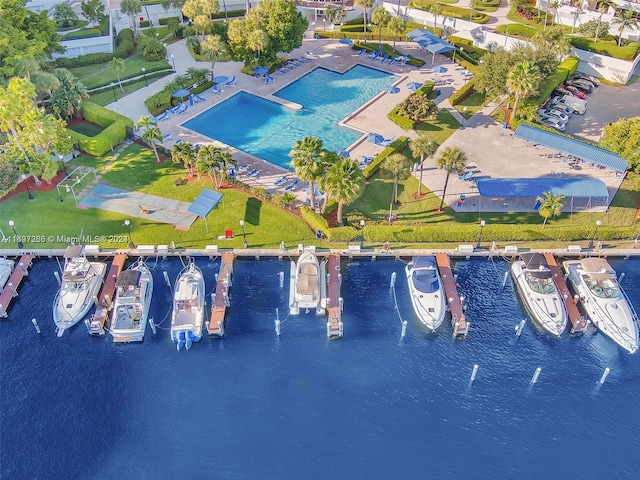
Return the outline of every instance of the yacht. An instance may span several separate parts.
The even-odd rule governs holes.
[[[539,253],[523,253],[511,266],[511,273],[520,296],[530,316],[547,332],[556,336],[560,336],[567,326],[568,316],[564,306],[564,301],[554,282],[553,276],[544,256]]]
[[[441,325],[445,317],[446,311],[446,297],[438,271],[435,256],[417,256],[412,258],[411,262],[405,268],[411,300],[414,310],[420,321],[428,328],[434,331]]]
[[[630,301],[616,279],[616,273],[605,259],[589,257],[580,260],[564,261],[563,266],[568,275],[567,279],[570,286],[579,297],[580,304],[590,319],[598,328],[602,332],[630,353],[635,353],[639,347],[639,319]]]
[[[142,341],[144,337],[153,290],[153,278],[151,272],[141,258],[139,261],[118,275],[110,328],[109,330],[115,342],[127,342]]]
[[[66,248],[64,256],[65,262],[62,275],[60,289],[53,302],[53,318],[57,328],[57,334],[60,338],[66,329],[71,327],[84,318],[96,300],[104,276],[106,272],[106,264],[102,262],[90,262],[86,257],[82,246],[77,245]]]
[[[296,315],[300,313],[300,309],[315,309],[316,314],[321,315],[325,313],[326,299],[326,273],[325,262],[319,263],[318,259],[314,252],[310,250],[304,250],[297,262],[291,262],[290,298],[289,302],[290,314]]]
[[[171,337],[179,351],[184,346],[188,351],[193,343],[201,340],[204,317],[205,305],[205,284],[202,272],[191,260],[188,265],[181,271],[175,283],[174,290],[173,307],[171,321]]]
[[[13,271],[14,265],[14,261],[0,256],[0,292],[4,288]]]

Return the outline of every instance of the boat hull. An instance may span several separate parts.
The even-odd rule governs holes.
[[[14,267],[14,262],[11,260],[3,258],[0,258],[0,290],[2,290],[10,277]]]
[[[145,333],[153,290],[153,277],[147,266],[143,263],[139,262],[120,274],[121,275],[129,271],[135,271],[139,272],[139,280],[132,290],[123,290],[123,287],[118,286],[116,292],[112,314],[111,324],[109,330],[114,342],[119,343],[139,342],[143,341]]]
[[[431,257],[415,257],[405,268],[411,302],[415,313],[421,323],[433,332],[443,323],[446,313],[446,297],[436,265],[435,258]],[[417,275],[427,272],[433,277],[434,286],[433,291],[426,291],[418,286]],[[415,266],[417,261],[425,260],[424,258],[433,258],[433,267],[424,268]]]
[[[200,269],[191,263],[179,274],[174,287],[174,295],[171,326],[171,337],[179,351],[184,347],[188,350],[194,342],[200,341],[204,322],[205,304],[205,284],[203,275]]]

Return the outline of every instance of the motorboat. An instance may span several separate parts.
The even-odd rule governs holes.
[[[84,253],[84,247],[80,245],[68,246],[64,254],[65,261],[60,282],[60,289],[53,302],[53,318],[57,328],[57,334],[60,338],[66,329],[70,328],[84,318],[96,300],[98,292],[102,285],[102,281],[106,272],[106,262],[89,262]]]
[[[405,268],[411,300],[414,310],[420,321],[428,328],[434,331],[441,325],[445,317],[446,311],[446,297],[437,267],[435,256],[417,256],[412,258],[411,262]]]
[[[14,261],[0,256],[0,291],[3,289],[11,275],[14,267]]]
[[[543,254],[537,253],[523,253],[511,266],[511,273],[520,296],[531,318],[547,332],[558,337],[564,332],[567,325],[568,318],[563,299],[554,282],[553,275]]]
[[[144,262],[140,260],[118,275],[110,328],[110,333],[113,337],[114,342],[129,342],[142,341],[144,337],[153,290],[153,278],[151,272]]]
[[[193,343],[201,340],[205,309],[205,284],[202,272],[191,260],[188,265],[180,272],[174,286],[173,307],[171,321],[171,338],[180,351],[184,346],[188,351]]]
[[[319,263],[318,259],[314,252],[310,250],[304,250],[297,262],[291,262],[290,298],[289,303],[290,314],[295,315],[299,314],[301,309],[315,309],[316,314],[321,315],[325,313],[326,299],[326,273],[325,262]]]
[[[617,281],[616,273],[607,261],[602,258],[587,257],[580,260],[564,261],[563,266],[566,272],[569,285],[578,296],[580,304],[591,321],[602,332],[630,353],[635,353],[639,347],[639,319],[632,305],[624,291]]]

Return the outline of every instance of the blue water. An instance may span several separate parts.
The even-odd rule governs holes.
[[[288,168],[290,164],[289,153],[297,141],[307,136],[315,136],[321,139],[329,150],[345,149],[362,134],[339,126],[338,122],[372,98],[397,79],[395,75],[361,65],[357,65],[342,74],[319,67],[275,93],[278,97],[303,105],[303,110],[295,111],[258,96],[242,91],[187,122],[183,126],[210,138],[215,139],[275,164]],[[279,76],[276,81],[285,81],[287,77]]]
[[[518,340],[513,327],[526,315],[510,283],[500,288],[506,262],[482,260],[456,261],[453,267],[466,298],[471,328],[468,339],[452,341],[448,324],[436,336],[426,333],[412,313],[401,261],[380,260],[342,263],[345,337],[331,342],[326,339],[324,320],[311,314],[285,319],[280,340],[274,335],[275,308],[286,309],[289,262],[272,260],[236,260],[225,340],[204,339],[187,352],[176,352],[166,329],[153,336],[148,328],[143,344],[114,345],[109,336],[91,339],[82,324],[57,339],[50,308],[57,286],[52,274],[56,261],[37,260],[6,320],[0,321],[0,479],[156,479],[199,478],[234,479],[605,479],[638,479],[640,470],[640,355],[627,355],[601,334],[553,339],[541,333],[529,322]],[[176,259],[156,264],[152,317],[159,324],[169,312],[171,297],[161,273],[166,269],[172,282],[181,267]],[[625,287],[638,310],[640,305],[640,261],[611,260],[618,273],[626,272]],[[408,321],[407,337],[400,339],[400,324],[388,286],[392,271],[397,273],[396,291],[401,316]],[[211,290],[219,263],[198,258]],[[474,363],[481,365],[475,384],[469,385],[469,377]],[[605,367],[612,368],[605,385],[596,385]],[[528,385],[537,366],[543,367],[537,385]],[[44,333],[37,336],[30,318],[37,317]],[[279,289],[277,274],[285,271],[285,289]]]

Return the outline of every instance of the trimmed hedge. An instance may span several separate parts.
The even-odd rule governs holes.
[[[536,96],[529,99],[527,103],[534,103],[541,105],[547,100],[555,88],[566,80],[568,76],[572,75],[577,69],[579,65],[579,57],[568,57],[559,64],[555,72],[548,76],[540,83],[539,92]]]
[[[170,21],[174,19],[178,21],[179,23],[180,19],[180,18],[176,16],[172,16],[174,17],[168,17],[160,18],[158,21],[159,25],[167,25]]]
[[[168,90],[164,89],[145,100],[145,105],[151,114],[151,115],[156,116],[171,108],[180,101],[179,99],[172,97],[172,92]],[[187,79],[186,83],[180,86],[183,88],[187,88],[193,94],[202,92],[212,87],[213,83],[212,81],[208,80],[200,84],[193,88],[193,82]]]
[[[109,53],[96,53],[84,55],[73,58],[60,57],[53,62],[55,67],[64,68],[71,68],[103,63],[107,63],[115,57],[126,59],[134,53],[135,49],[133,31],[130,29],[122,29],[117,37],[117,46],[113,54]]]
[[[470,96],[475,92],[475,78],[468,82],[450,96],[449,100],[452,106],[458,104],[463,101]]]
[[[374,175],[379,169],[382,162],[390,155],[399,151],[403,149],[408,141],[408,137],[402,136],[395,140],[387,147],[381,152],[373,158],[372,162],[363,169],[363,174],[367,179]]]
[[[241,10],[231,10],[227,11],[227,17],[242,17],[246,14],[244,9],[239,9]],[[216,19],[226,18],[225,15],[224,11],[222,11],[216,14],[212,15],[211,14],[211,18]]]
[[[122,142],[126,136],[126,127],[133,127],[133,122],[126,117],[89,101],[84,101],[81,106],[83,117],[88,121],[96,124],[104,128],[102,132],[94,137],[89,137],[71,130],[67,130],[70,134],[74,142],[78,144],[81,150],[93,156],[101,156]]]
[[[397,113],[401,104],[397,104],[387,115],[389,119],[405,130],[411,130],[415,128],[415,122],[412,120]],[[428,96],[434,89],[435,85],[433,81],[428,81],[419,89],[415,92],[409,96]]]
[[[78,39],[85,38],[98,37],[102,36],[102,32],[97,28],[91,28],[89,29],[83,29],[71,32],[68,33],[61,37],[61,41]]]
[[[580,49],[592,52],[609,56],[615,58],[626,60],[631,60],[635,58],[640,48],[640,43],[636,42],[629,42],[627,46],[618,47],[616,41],[608,34],[605,38],[595,42],[593,38],[577,37],[570,37],[570,41],[573,46]]]
[[[322,230],[325,234],[328,240],[332,239],[328,223],[326,219],[320,215],[316,213],[309,207],[305,206],[301,208],[301,212],[302,218],[315,230],[313,231]]]

